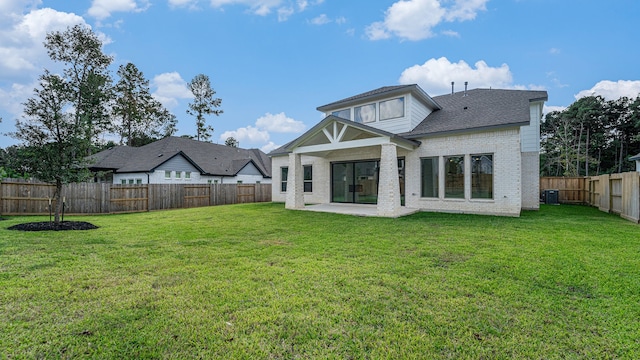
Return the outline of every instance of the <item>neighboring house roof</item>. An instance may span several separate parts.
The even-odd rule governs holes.
[[[91,157],[94,162],[89,169],[96,170],[112,170],[117,173],[149,172],[153,171],[164,163],[176,156],[181,155],[204,175],[223,176],[234,176],[248,164],[252,163],[265,177],[271,177],[271,169],[270,160],[265,153],[257,149],[243,149],[178,137],[168,137],[143,146],[135,148],[124,146],[119,146],[97,153]]]
[[[412,93],[412,95],[426,104],[431,110],[440,109],[440,105],[417,85],[415,84],[407,85],[387,86],[350,97],[318,107],[317,110],[325,112],[364,103],[382,98],[390,97],[396,95],[402,95],[408,93]]]
[[[111,170],[115,170],[123,166],[126,161],[132,157],[136,150],[135,148],[124,146],[117,146],[112,148],[95,154],[91,156],[92,164],[90,168],[97,171]]]
[[[530,121],[530,103],[537,101],[547,101],[547,91],[506,90],[498,89],[475,89],[434,97],[435,101],[442,106],[442,109],[432,112],[417,126],[412,131],[399,135],[410,138],[447,133],[452,133],[473,130],[485,130],[502,127],[527,125]]]
[[[633,161],[638,160],[640,160],[640,153],[636,155],[629,158],[629,160]]]

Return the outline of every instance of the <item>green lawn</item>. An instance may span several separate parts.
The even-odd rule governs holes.
[[[30,233],[5,230],[9,226],[23,222],[49,220],[42,217],[13,217],[0,222],[0,359],[38,358],[287,359],[407,359],[418,358],[551,359],[640,358],[640,226],[586,206],[543,206],[540,212],[526,212],[519,218],[423,213],[398,219],[368,218],[300,211],[285,211],[282,204],[249,204],[147,213],[66,218],[98,224],[98,230]]]

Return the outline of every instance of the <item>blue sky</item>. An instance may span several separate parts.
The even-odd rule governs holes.
[[[621,96],[636,97],[640,92],[640,51],[637,45],[637,20],[640,16],[640,0],[597,1],[593,0],[403,0],[399,1],[275,0],[0,0],[0,135],[0,148],[17,142],[4,134],[15,130],[15,120],[21,116],[23,102],[31,95],[44,68],[60,72],[59,66],[49,61],[42,45],[46,33],[80,23],[90,26],[105,41],[104,52],[114,56],[113,70],[128,62],[134,63],[150,81],[153,94],[178,117],[178,135],[195,134],[195,119],[185,112],[190,96],[185,84],[199,73],[207,74],[222,103],[223,115],[209,117],[208,123],[215,128],[213,141],[223,143],[226,137],[234,136],[243,148],[261,148],[266,152],[295,138],[323,118],[315,107],[386,85],[417,83],[431,96],[451,92],[451,81],[456,81],[456,90],[462,90],[467,80],[470,88],[544,89],[548,91],[547,110],[566,107],[581,96],[598,94],[614,100]]]

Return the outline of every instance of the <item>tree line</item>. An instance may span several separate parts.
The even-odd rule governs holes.
[[[64,67],[60,75],[45,69],[38,79],[38,87],[34,89],[33,94],[24,104],[23,117],[16,121],[16,131],[9,134],[22,143],[3,150],[0,154],[0,176],[30,176],[56,185],[54,200],[60,200],[62,184],[87,180],[91,175],[87,168],[91,161],[89,155],[110,146],[116,145],[114,141],[105,142],[104,135],[119,136],[119,143],[131,146],[140,146],[175,133],[177,121],[175,116],[151,95],[149,83],[142,72],[132,63],[120,66],[117,71],[118,78],[115,82],[109,69],[114,59],[103,52],[103,44],[97,35],[87,26],[77,25],[62,31],[51,32],[46,35],[44,43],[49,58]],[[208,76],[199,73],[187,85],[193,95],[193,101],[189,105],[188,114],[196,117],[196,140],[201,141],[210,140],[214,129],[206,124],[206,115],[221,115],[221,99],[215,97]],[[56,224],[63,202],[56,201]]]
[[[554,111],[546,114],[541,124],[541,176],[589,176],[630,171],[635,170],[635,163],[628,158],[640,153],[640,95],[634,99],[625,97],[614,100],[606,100],[600,96],[592,96],[580,98],[563,111]]]

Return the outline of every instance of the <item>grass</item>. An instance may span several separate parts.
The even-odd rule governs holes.
[[[422,358],[525,359],[640,358],[640,226],[584,206],[543,206],[540,212],[525,212],[520,218],[424,213],[398,219],[370,218],[284,210],[282,204],[250,204],[147,213],[73,218],[100,226],[98,230],[29,233],[4,230],[15,223],[44,220],[38,217],[12,217],[0,223],[0,359],[44,358],[279,359],[405,359]]]

